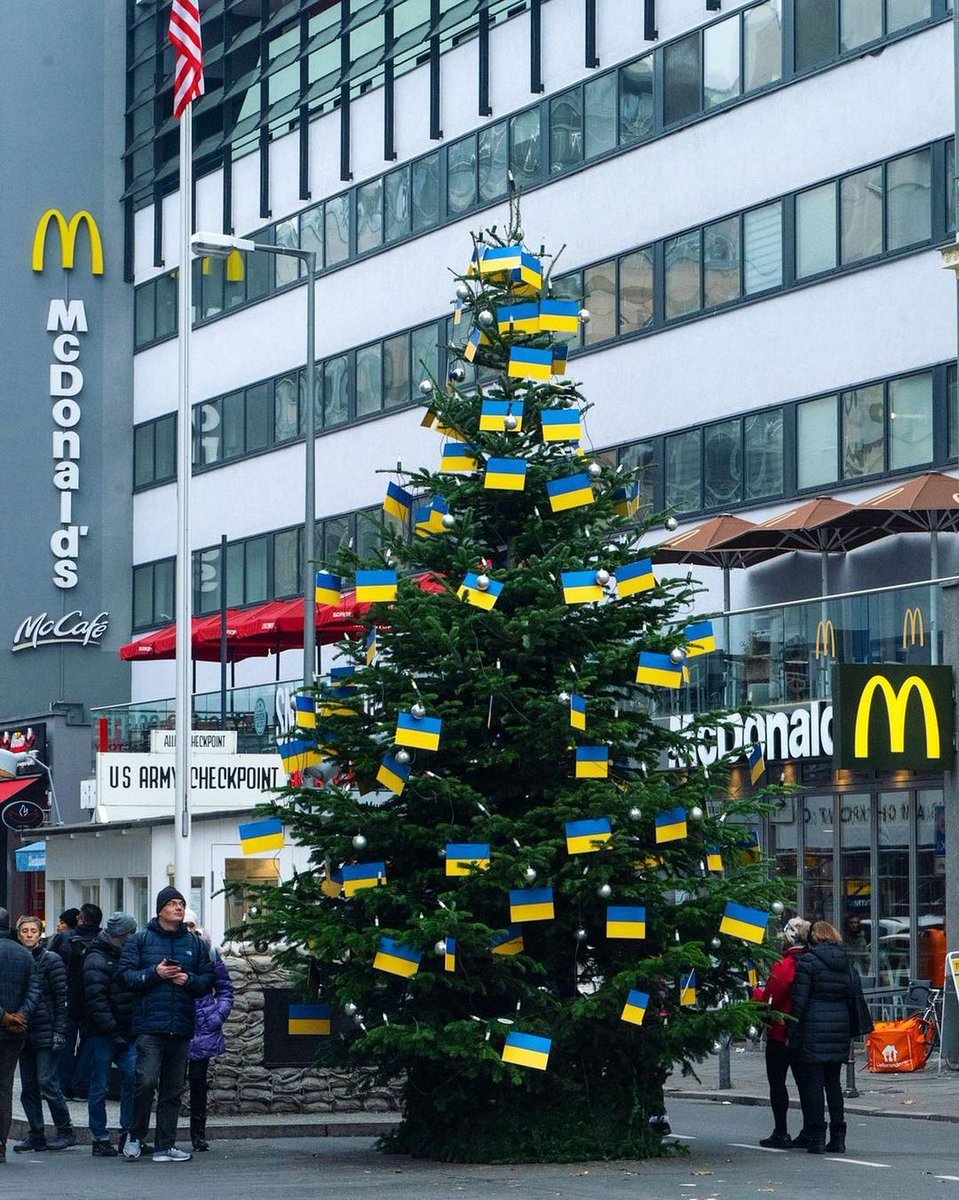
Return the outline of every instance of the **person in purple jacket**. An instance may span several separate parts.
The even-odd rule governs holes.
[[[234,999],[234,986],[222,957],[210,943],[210,937],[197,924],[196,914],[187,908],[184,917],[184,926],[202,937],[209,947],[214,966],[215,978],[214,991],[196,1000],[196,1016],[195,1033],[188,1050],[188,1076],[190,1092],[190,1132],[193,1148],[196,1152],[209,1150],[206,1132],[209,1060],[225,1052],[226,1045],[223,1027],[233,1007]]]

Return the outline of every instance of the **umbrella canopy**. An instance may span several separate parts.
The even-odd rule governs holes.
[[[157,661],[174,659],[176,651],[176,625],[169,625],[121,647],[119,652],[122,660],[129,661]],[[198,661],[216,662],[220,660],[220,643],[221,615],[217,614],[192,618],[192,657]],[[272,648],[268,645],[255,648],[249,645],[240,648],[235,639],[235,624],[243,614],[240,610],[227,610],[228,643],[227,654],[228,662],[268,654]]]
[[[889,533],[946,531],[951,532],[959,531],[959,480],[941,473],[934,472],[921,475],[885,491],[855,506],[838,520],[838,524],[857,524],[870,527],[879,526]]]
[[[825,553],[843,553],[884,536],[882,527],[863,525],[848,517],[854,510],[854,506],[831,497],[818,497],[753,527],[729,540],[728,547],[743,550],[765,547],[784,551],[807,551]]]
[[[741,549],[738,544],[727,545],[746,533],[757,528],[755,524],[733,515],[721,514],[660,544],[655,556],[657,561],[686,563],[725,568],[745,568],[786,552],[785,550],[762,546]]]

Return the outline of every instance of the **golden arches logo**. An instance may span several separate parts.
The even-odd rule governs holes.
[[[818,622],[815,640],[815,658],[818,659],[822,656],[836,658],[837,654],[835,630],[831,619],[826,618]]]
[[[890,737],[890,752],[903,753],[905,746],[905,726],[907,707],[912,691],[916,691],[922,705],[926,731],[926,754],[929,759],[940,758],[940,743],[938,715],[927,683],[916,675],[910,675],[897,691],[884,675],[876,675],[868,680],[860,696],[856,716],[854,732],[854,757],[858,759],[868,758],[869,720],[875,693],[880,691],[886,704]]]
[[[907,607],[903,618],[902,648],[907,649],[907,632],[910,644],[915,647],[918,635],[918,646],[923,647],[925,643],[924,638],[924,621],[921,607]]]
[[[104,272],[104,259],[102,241],[96,221],[88,211],[82,210],[74,214],[69,223],[60,210],[51,208],[43,214],[37,224],[32,251],[32,270],[41,273],[45,266],[45,252],[47,236],[50,224],[55,221],[60,235],[62,268],[69,270],[74,269],[77,238],[82,224],[86,227],[90,244],[92,274],[101,276]]]

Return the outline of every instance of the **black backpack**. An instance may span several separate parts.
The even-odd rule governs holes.
[[[78,1023],[82,1020],[84,1012],[84,999],[83,966],[84,960],[95,939],[75,935],[69,942],[67,964],[67,1010],[69,1018]]]

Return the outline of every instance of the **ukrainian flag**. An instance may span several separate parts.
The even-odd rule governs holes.
[[[443,447],[440,471],[451,473],[469,473],[477,469],[476,448],[468,443],[448,442]]]
[[[485,243],[476,243],[466,272],[467,277],[476,277],[479,273],[479,266],[487,248]]]
[[[414,523],[417,536],[424,538],[434,534],[442,534],[446,532],[443,522],[443,516],[449,512],[448,501],[442,495],[435,495],[429,506],[417,509]]]
[[[680,979],[680,1006],[694,1006],[697,1002],[696,974],[695,969],[691,969],[689,973]]]
[[[298,738],[287,738],[277,744],[285,772],[288,776],[296,772],[301,771],[320,762],[321,758],[315,741]]]
[[[587,603],[602,600],[604,596],[603,587],[596,582],[596,570],[589,571],[570,571],[562,572],[562,582],[565,604],[571,604]]]
[[[646,939],[646,910],[644,906],[608,906],[606,936],[610,938],[631,939]]]
[[[750,987],[757,987],[759,982],[758,971],[755,965],[751,960],[746,960],[747,982]]]
[[[366,665],[369,666],[373,664],[378,656],[377,631],[374,626],[370,631],[366,641]]]
[[[720,848],[706,847],[706,865],[708,871],[719,872],[723,871],[723,863]]]
[[[581,854],[599,851],[603,845],[611,840],[611,821],[608,817],[565,822],[565,832],[568,854]]]
[[[540,350],[529,347],[511,346],[509,356],[507,374],[511,377],[531,380],[548,381],[553,372],[553,354],[551,350]]]
[[[577,746],[575,753],[575,778],[607,778],[609,770],[609,750],[607,746]]]
[[[769,919],[769,914],[737,903],[733,901],[728,901],[720,926],[720,932],[759,944],[763,941]]]
[[[560,377],[565,375],[568,362],[568,345],[554,346],[552,370],[554,376]]]
[[[585,698],[576,694],[572,694],[570,698],[570,724],[572,728],[582,731],[586,729],[586,720],[587,702]]]
[[[455,844],[451,843],[446,845],[445,857],[446,861],[445,876],[469,876],[472,872],[472,868],[483,870],[488,870],[490,863],[491,843],[477,843]]]
[[[327,860],[324,871],[324,876],[320,886],[322,894],[331,898],[335,898],[339,897],[342,891],[342,871],[332,871]]]
[[[687,642],[686,651],[689,658],[706,654],[716,650],[716,640],[712,621],[705,621],[687,626],[684,631]]]
[[[430,428],[434,426],[438,420],[438,415],[433,407],[428,407],[420,423],[421,427]]]
[[[398,579],[396,568],[382,570],[360,570],[356,572],[355,588],[356,600],[362,602],[395,601],[397,593]]]
[[[523,400],[504,400],[484,398],[481,403],[479,427],[480,431],[495,432],[521,432],[525,405]],[[507,431],[505,422],[508,415],[516,418],[518,423],[513,430]]]
[[[411,767],[409,763],[404,764],[397,761],[393,754],[387,753],[377,772],[376,780],[397,795],[401,795],[410,775]]]
[[[512,925],[504,932],[496,934],[491,938],[491,952],[498,955],[511,956],[524,952],[524,943],[522,927]]]
[[[574,475],[547,482],[547,491],[552,511],[559,512],[582,506],[593,504],[595,499],[588,474],[583,471]]]
[[[639,507],[639,484],[634,482],[618,487],[613,491],[614,510],[618,515],[628,518],[635,516]]]
[[[753,744],[747,754],[747,760],[749,768],[751,782],[755,784],[760,780],[766,769],[763,746],[758,742]]]
[[[752,863],[760,861],[762,856],[758,833],[756,830],[746,830],[738,841],[738,849],[745,863]]]
[[[482,345],[489,343],[489,339],[477,328],[473,328],[470,333],[463,350],[463,356],[470,364],[474,361],[478,348]]]
[[[453,320],[454,326],[458,326],[461,322],[463,309],[463,302],[458,297],[454,304],[454,315]]]
[[[295,718],[295,723],[298,728],[312,730],[316,728],[316,699],[311,695],[299,693],[294,696]]]
[[[543,299],[539,307],[539,330],[563,333],[577,333],[579,329],[579,304],[574,300]]]
[[[551,887],[535,889],[514,889],[509,891],[510,921],[516,923],[531,921],[551,920],[555,918],[553,891]]]
[[[683,672],[682,663],[673,663],[668,654],[641,651],[639,655],[636,682],[679,689],[683,681]]]
[[[541,423],[544,442],[552,442],[576,440],[582,436],[581,416],[578,409],[545,409],[541,411]]]
[[[268,818],[261,820],[239,825],[239,837],[244,855],[257,853],[263,851],[284,849],[286,843],[283,830],[282,821],[278,818]]]
[[[542,1070],[547,1068],[552,1039],[522,1032],[511,1031],[507,1036],[502,1055],[502,1061],[520,1066]]]
[[[523,254],[521,246],[489,246],[478,262],[480,276],[493,276],[503,274],[515,269],[521,269]]]
[[[410,493],[399,485],[393,482],[389,482],[386,496],[383,506],[385,512],[405,522],[409,519],[413,501]]]
[[[629,993],[621,1016],[621,1020],[638,1025],[642,1025],[649,1003],[649,994],[632,988]]]
[[[397,745],[432,751],[438,750],[441,736],[442,719],[428,716],[417,718],[408,712],[400,712],[398,718],[395,739]]]
[[[540,291],[542,287],[542,267],[540,259],[525,250],[521,252],[519,266],[510,271],[510,282],[514,285],[514,290],[522,294],[530,294]]]
[[[657,584],[653,571],[651,560],[647,558],[618,568],[615,573],[617,589],[620,599],[654,588]]]
[[[456,971],[457,942],[455,938],[451,937],[445,937],[444,965],[444,971],[452,973]]]
[[[288,1011],[288,1034],[292,1036],[312,1035],[327,1036],[331,1034],[331,1009],[329,1005],[321,1003],[300,1005],[290,1004]]]
[[[503,583],[490,579],[488,586],[485,590],[480,589],[477,584],[478,576],[476,572],[468,572],[457,592],[457,596],[468,603],[485,610],[491,610],[495,605],[504,587]]]
[[[498,333],[507,334],[511,331],[526,333],[534,333],[540,330],[540,315],[539,308],[536,303],[525,303],[521,304],[497,307],[496,314]]]
[[[657,844],[687,838],[687,816],[686,809],[680,806],[668,811],[657,813],[655,819],[655,832]]]
[[[342,877],[343,893],[348,899],[361,889],[386,885],[387,881],[386,866],[384,861],[355,864],[345,864],[342,868]]]
[[[338,606],[342,601],[342,582],[339,576],[327,572],[317,571],[315,579],[315,598],[317,603]]]
[[[486,489],[524,491],[528,464],[525,459],[499,458],[490,458],[487,462],[484,483]]]
[[[380,946],[373,963],[373,968],[384,972],[406,977],[410,977],[416,974],[419,968],[422,956],[421,952],[390,938],[383,936],[380,941]]]

